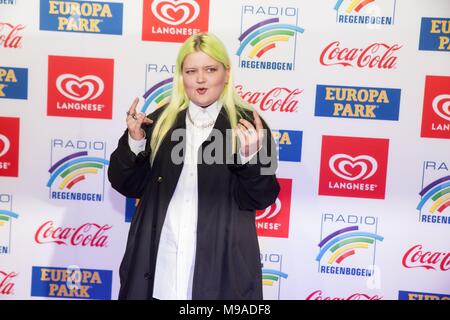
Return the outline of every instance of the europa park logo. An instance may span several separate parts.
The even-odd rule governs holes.
[[[149,41],[176,42],[183,42],[190,36],[197,33],[208,31],[209,7],[209,0],[144,0],[144,14],[142,36],[142,40]]]
[[[113,81],[114,67],[114,60],[109,59],[71,57],[53,56],[49,56],[48,94],[47,101],[47,115],[53,116],[111,119],[112,115]]]
[[[385,193],[388,148],[389,140],[383,139],[344,137],[323,136],[319,189],[319,195],[324,195],[350,197],[367,198],[384,199]]]

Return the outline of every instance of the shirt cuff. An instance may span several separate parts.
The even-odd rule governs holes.
[[[145,150],[145,147],[147,139],[144,138],[140,140],[136,140],[131,137],[129,133],[128,135],[128,143],[130,148],[133,153],[137,155],[141,152]]]
[[[246,164],[248,162],[261,150],[262,146],[260,146],[259,149],[250,155],[248,156],[247,157],[242,154],[241,150],[239,150],[239,154],[241,159],[241,163],[244,164]]]

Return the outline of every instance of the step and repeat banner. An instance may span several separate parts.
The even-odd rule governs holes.
[[[117,299],[119,287],[118,268],[124,252],[129,226],[138,201],[125,198],[112,189],[106,176],[110,155],[126,127],[125,114],[136,95],[141,98],[139,110],[149,113],[169,101],[177,51],[188,36],[201,31],[212,31],[224,41],[233,62],[235,90],[269,122],[278,145],[280,193],[275,205],[257,212],[255,221],[259,237],[265,299],[450,299],[450,2],[446,0],[324,0],[320,1],[292,0],[140,0],[118,1],[0,0],[0,299]]]

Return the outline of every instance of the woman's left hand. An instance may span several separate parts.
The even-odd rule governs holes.
[[[240,143],[240,151],[242,156],[248,157],[252,155],[258,151],[262,143],[264,135],[264,131],[261,119],[256,111],[253,111],[254,125],[250,122],[244,119],[240,119],[237,125],[237,133]]]

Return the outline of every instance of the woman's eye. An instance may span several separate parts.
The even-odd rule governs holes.
[[[207,68],[207,72],[210,72],[211,73],[216,71],[218,69],[214,68]]]
[[[194,70],[186,70],[185,73],[188,74],[192,74],[196,71]]]

